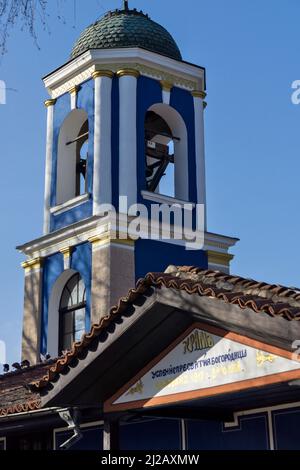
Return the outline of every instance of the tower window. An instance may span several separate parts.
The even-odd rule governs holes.
[[[83,125],[80,131],[79,136],[76,141],[76,162],[77,160],[76,167],[76,196],[77,196],[87,193],[87,180],[86,176],[87,174],[88,152],[88,138],[89,134],[88,127],[88,119]]]
[[[155,192],[169,196],[175,197],[174,146],[174,137],[170,128],[164,119],[153,111],[148,111],[146,115],[145,126],[146,169],[146,175],[147,189],[152,192]]]
[[[59,315],[60,320],[59,331],[59,351],[61,352],[70,349],[74,341],[79,341],[85,331],[86,307],[86,291],[84,283],[80,275],[77,272],[67,283],[63,291],[60,302]]]
[[[75,109],[68,115],[63,124],[59,133],[58,146],[57,177],[56,200],[57,205],[64,203],[86,193],[88,189],[87,180],[88,153],[89,133],[88,115],[83,109]]]

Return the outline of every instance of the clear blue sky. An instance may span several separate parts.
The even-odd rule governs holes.
[[[300,200],[299,174],[300,170],[300,107],[291,103],[291,83],[300,77],[300,0],[156,0],[130,0],[130,6],[142,9],[171,32],[182,50],[183,59],[207,67],[206,152],[208,200],[208,227],[210,231],[239,237],[241,241],[234,250],[235,258],[232,264],[232,273],[261,280],[288,285],[300,285],[299,275],[300,253],[298,246],[300,226],[298,209]],[[0,105],[0,150],[1,164],[0,207],[2,219],[0,237],[2,248],[0,275],[0,338],[7,342],[9,362],[19,359],[23,302],[23,273],[20,267],[23,257],[15,251],[15,246],[40,236],[42,232],[46,115],[43,101],[48,97],[40,78],[66,62],[74,42],[82,30],[106,11],[121,6],[121,0],[77,0],[75,16],[73,0],[50,1],[48,32],[38,28],[39,51],[29,35],[16,27],[11,33],[7,53],[0,63],[0,78],[9,86],[6,106]]]

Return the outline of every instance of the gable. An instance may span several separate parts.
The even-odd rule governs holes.
[[[277,383],[293,379],[300,378],[300,362],[296,360],[291,352],[230,332],[204,324],[196,323],[186,331],[173,343],[141,371],[137,376],[118,391],[105,405],[105,411],[111,411],[156,406],[236,391],[249,389]]]

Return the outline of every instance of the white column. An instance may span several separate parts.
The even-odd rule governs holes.
[[[70,91],[69,89],[71,104],[71,110],[73,110],[77,108],[77,100],[78,86],[74,86]]]
[[[95,82],[95,107],[94,130],[94,159],[93,182],[93,214],[97,216],[100,212],[100,204],[110,204],[112,200],[111,162],[111,117],[112,113],[111,108],[111,97],[113,72],[109,71],[97,71],[92,74]]]
[[[119,78],[119,94],[120,106],[119,117],[120,121],[119,130],[119,196],[127,196],[128,207],[137,202],[137,114],[137,80],[139,72],[135,70],[128,69],[119,71],[117,74]]]
[[[50,230],[50,217],[51,195],[52,169],[53,149],[53,136],[54,114],[54,105],[56,102],[56,100],[48,100],[44,102],[47,109],[47,125],[46,148],[46,152],[45,175],[45,185],[44,208],[44,226],[43,231],[44,235],[48,234]]]
[[[162,89],[162,100],[164,104],[169,105],[170,105],[171,89],[172,91],[173,85],[173,84],[167,81],[162,80],[160,83],[161,83]]]
[[[207,220],[206,211],[206,186],[205,163],[205,153],[204,130],[204,109],[205,105],[204,101],[203,101],[206,95],[204,92],[198,91],[192,92],[194,99],[195,130],[196,163],[196,172],[197,194],[197,202],[200,204],[204,204],[205,208],[205,230],[206,228],[206,218]]]

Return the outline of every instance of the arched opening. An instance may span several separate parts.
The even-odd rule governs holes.
[[[57,179],[57,185],[56,200],[57,204],[61,204],[70,200],[87,192],[87,182],[88,146],[89,133],[88,116],[84,110],[80,109],[75,109],[68,115],[63,124],[59,133],[58,148]]]
[[[86,289],[82,278],[79,273],[75,273],[70,279],[65,286],[61,296],[59,310],[59,352],[62,352],[71,349],[72,345],[74,341],[79,341],[85,331],[86,309]]]
[[[187,133],[185,124],[181,116],[176,110],[165,104],[155,104],[146,112],[145,123],[146,175],[147,190],[178,199],[189,200],[188,185],[188,156]]]
[[[62,303],[63,293],[67,285],[69,291],[72,290],[71,285],[73,285],[77,275],[80,279],[80,287],[78,287],[78,291],[82,292],[83,288],[85,292],[84,284],[78,272],[72,269],[67,269],[57,279],[52,288],[48,304],[48,318],[47,341],[47,352],[53,357],[57,357],[63,350],[60,343],[61,331],[61,322],[60,313],[61,307],[66,306],[67,290],[64,296],[64,304]],[[73,336],[78,338],[81,333],[81,328],[76,327],[76,334]],[[72,301],[75,306],[74,300],[76,293],[75,291],[73,297],[70,301],[70,307]],[[72,281],[73,278],[72,284],[68,284]]]

